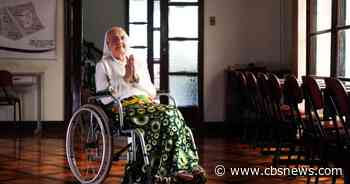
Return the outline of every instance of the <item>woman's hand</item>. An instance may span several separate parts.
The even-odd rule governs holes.
[[[127,57],[127,64],[125,66],[126,72],[124,78],[124,80],[128,82],[132,82],[135,81],[135,71],[134,60],[134,56],[132,55],[130,55],[128,59]]]

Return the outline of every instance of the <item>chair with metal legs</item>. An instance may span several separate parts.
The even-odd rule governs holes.
[[[9,71],[1,70],[0,71],[0,86],[1,90],[0,95],[0,106],[12,106],[14,110],[13,111],[13,120],[16,121],[21,121],[21,113],[22,115],[21,106],[21,101],[19,97],[17,97],[11,93],[9,92],[11,91],[13,86],[12,75]],[[16,107],[18,107],[18,120],[17,117],[17,111]]]

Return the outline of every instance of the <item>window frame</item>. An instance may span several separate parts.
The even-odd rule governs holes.
[[[307,75],[313,75],[312,66],[312,38],[319,35],[330,33],[331,35],[331,45],[330,72],[330,76],[333,77],[343,76],[339,74],[338,67],[341,62],[339,60],[339,56],[340,52],[338,48],[339,46],[338,41],[339,43],[339,32],[346,30],[350,30],[350,25],[346,25],[346,23],[343,25],[339,25],[339,17],[338,17],[340,9],[339,0],[332,0],[331,15],[331,28],[323,30],[311,32],[312,25],[315,23],[315,19],[317,19],[317,15],[313,16],[311,11],[313,6],[317,6],[317,2],[312,4],[312,2],[317,0],[307,0],[306,5],[306,16],[307,14],[306,21],[307,41],[306,46],[307,50],[306,57],[306,71]]]
[[[203,54],[204,48],[204,0],[198,0],[198,2],[169,2],[169,0],[147,0],[149,1],[160,1],[160,9],[165,9],[169,5],[182,5],[189,6],[198,5],[198,67],[198,71],[194,73],[169,73],[168,68],[169,67],[168,60],[165,53],[167,53],[169,48],[167,43],[168,39],[167,35],[168,31],[168,21],[163,17],[168,17],[168,11],[160,11],[160,27],[153,28],[153,3],[148,3],[148,18],[151,20],[148,20],[148,40],[152,42],[153,40],[153,31],[160,31],[160,58],[153,60],[153,53],[148,51],[150,57],[147,58],[150,75],[153,81],[154,78],[153,64],[159,64],[160,68],[160,77],[167,77],[176,75],[189,76],[197,76],[198,82],[198,104],[195,106],[188,106],[178,107],[185,112],[184,116],[190,119],[196,119],[192,122],[202,122],[204,115],[204,98],[203,94],[204,74],[204,58]],[[160,80],[160,91],[165,92],[169,89],[169,80]],[[129,0],[127,0],[126,7],[126,29],[129,34],[128,26],[129,27]],[[148,43],[148,49],[153,49],[153,45],[150,43]],[[199,115],[197,120],[197,116],[193,116],[194,112]]]

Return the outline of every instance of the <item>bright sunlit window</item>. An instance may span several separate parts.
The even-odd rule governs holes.
[[[310,58],[309,56],[307,63],[309,68],[308,73],[312,75],[325,76],[333,76],[350,77],[350,49],[349,51],[350,43],[350,0],[299,0],[299,41],[299,65],[300,63],[300,57],[307,57],[302,55],[304,53],[300,49],[303,45],[301,29],[303,21],[308,19],[300,19],[306,14],[306,10],[303,6],[308,2],[310,13],[308,17],[310,21],[309,23],[310,31],[307,35],[307,38],[310,44],[308,50]],[[338,3],[338,7],[333,12],[331,7]],[[332,17],[334,14],[337,18],[332,23]]]

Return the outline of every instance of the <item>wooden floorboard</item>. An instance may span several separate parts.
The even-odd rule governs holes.
[[[61,184],[76,183],[69,169],[65,156],[65,134],[64,130],[54,130],[54,132],[44,132],[40,135],[35,135],[27,130],[21,130],[17,128],[13,130],[7,130],[1,129],[0,134],[0,183],[13,184],[25,184],[29,183],[40,184]],[[208,173],[208,184],[250,183],[259,184],[282,184],[280,183],[294,184],[305,183],[307,177],[296,177],[292,178],[285,176],[231,176],[229,172],[229,168],[237,168],[242,167],[249,168],[262,168],[271,166],[272,156],[266,155],[263,156],[258,148],[253,148],[246,144],[241,143],[237,137],[219,134],[210,136],[204,133],[197,133],[196,140],[199,151],[201,164]],[[125,161],[120,161],[113,164],[110,174],[104,183],[116,184],[120,182],[124,172]],[[226,174],[220,177],[215,175],[214,168],[219,165],[226,166]],[[322,177],[319,183],[331,183],[331,177]],[[337,179],[337,183],[343,183],[343,177]]]

